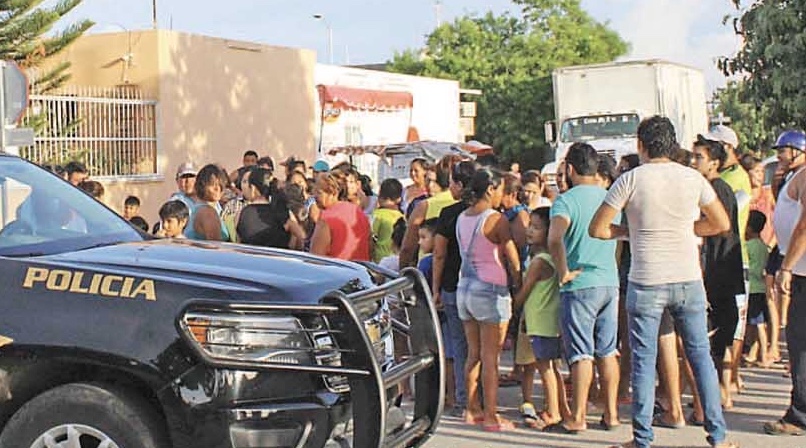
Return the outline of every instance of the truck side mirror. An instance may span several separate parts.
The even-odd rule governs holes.
[[[554,143],[556,139],[556,123],[553,121],[548,121],[544,123],[545,142],[550,143]]]

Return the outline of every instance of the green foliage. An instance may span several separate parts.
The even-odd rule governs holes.
[[[485,13],[481,16],[463,16],[436,29],[428,36],[424,50],[409,50],[396,54],[388,67],[397,72],[458,80],[464,88],[481,89],[484,95],[477,98],[478,110],[476,138],[493,145],[504,161],[519,161],[525,167],[538,167],[553,157],[544,141],[542,122],[553,119],[553,102],[551,73],[555,68],[572,65],[608,62],[628,52],[628,45],[606,25],[595,21],[581,8],[579,0],[512,0],[522,9],[519,15]]]
[[[74,23],[59,31],[53,31],[54,26],[67,14],[80,4],[82,0],[61,0],[50,7],[40,7],[45,0],[0,0],[0,59],[16,61],[24,70],[37,67],[45,60],[55,55],[73,42],[93,25],[92,21],[85,20]],[[69,77],[68,71],[70,67],[69,63],[61,63],[38,75],[32,81],[31,92],[36,93],[45,93],[60,87]],[[42,114],[27,116],[22,125],[33,128],[38,135],[47,132],[47,114],[44,110]],[[32,147],[21,148],[21,155],[30,159]]]
[[[80,4],[82,0],[63,0],[50,7],[40,7],[44,0],[0,0],[0,59],[15,61],[25,68],[36,67],[44,60],[56,54],[78,38],[94,24],[89,21],[81,21],[71,25],[58,32],[50,33],[54,26],[60,19]],[[68,65],[60,65],[44,76],[48,78],[48,86],[63,81]]]
[[[745,42],[742,48],[733,58],[723,58],[718,64],[726,75],[741,75],[745,77],[745,100],[761,111],[765,128],[772,132],[791,127],[806,128],[806,29],[803,25],[806,14],[806,0],[766,0],[752,1],[731,0],[740,13],[734,19],[734,26]]]
[[[739,134],[742,150],[755,152],[762,156],[766,154],[777,136],[767,124],[768,116],[768,108],[765,104],[758,107],[748,100],[748,93],[744,82],[730,81],[726,87],[715,92],[714,97],[716,104],[714,112],[718,114],[721,113],[731,119],[731,127]]]

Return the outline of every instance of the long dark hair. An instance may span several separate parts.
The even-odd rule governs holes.
[[[487,194],[487,190],[491,187],[497,188],[504,181],[501,172],[487,168],[479,168],[473,175],[470,180],[469,184],[464,186],[463,199],[470,204],[474,204],[485,198]]]
[[[206,189],[208,185],[211,185],[217,182],[221,185],[222,191],[227,188],[228,180],[226,173],[222,173],[221,169],[218,165],[212,164],[208,164],[203,167],[197,174],[194,188],[196,195],[200,200],[204,201],[208,200]]]
[[[250,168],[249,173],[248,183],[256,188],[261,195],[273,205],[278,208],[287,209],[287,201],[285,196],[280,188],[278,179],[274,177],[272,171],[267,169],[255,166]]]

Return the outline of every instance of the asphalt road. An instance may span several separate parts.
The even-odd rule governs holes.
[[[779,437],[766,435],[761,430],[763,422],[779,418],[785,410],[791,388],[789,379],[783,377],[783,365],[769,370],[751,368],[741,369],[747,388],[742,394],[734,396],[734,409],[725,412],[729,430],[728,439],[737,442],[744,448],[806,448],[806,437]],[[574,435],[548,434],[529,429],[520,428],[510,432],[488,433],[450,417],[444,417],[437,433],[427,444],[427,448],[482,448],[527,447],[552,448],[591,447],[607,447],[614,443],[628,441],[631,437],[629,406],[622,406],[620,410],[622,426],[612,431],[596,429],[601,413],[589,414],[587,431]],[[682,429],[655,428],[655,448],[708,447],[703,428],[690,426]],[[519,418],[517,408],[520,403],[520,387],[501,388],[502,415],[515,420]],[[541,397],[535,397],[536,406],[543,402]],[[536,384],[534,393],[540,393],[540,387]],[[684,404],[690,402],[689,397],[684,397]]]

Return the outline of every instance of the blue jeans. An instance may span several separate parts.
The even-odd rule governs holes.
[[[463,407],[467,406],[467,392],[465,378],[465,366],[468,350],[466,337],[464,331],[463,324],[459,316],[456,299],[456,292],[449,292],[442,290],[441,297],[444,308],[446,319],[445,325],[447,337],[445,343],[451,346],[453,356],[454,370],[454,378],[456,394],[456,405]]]
[[[562,337],[565,355],[570,366],[581,360],[590,360],[615,356],[617,352],[618,312],[618,287],[592,287],[571,291],[561,292],[561,307],[560,314]]]
[[[658,330],[664,309],[668,309],[674,319],[679,333],[683,338],[685,352],[694,374],[696,385],[702,401],[709,444],[718,444],[726,439],[726,425],[721,406],[720,388],[715,366],[711,356],[706,315],[706,294],[702,281],[695,281],[649,286],[644,286],[630,282],[627,293],[627,306],[630,342],[632,354],[632,374],[631,378],[633,389],[632,405],[633,421],[633,435],[637,447],[649,447],[653,439],[652,422],[654,401]]]

